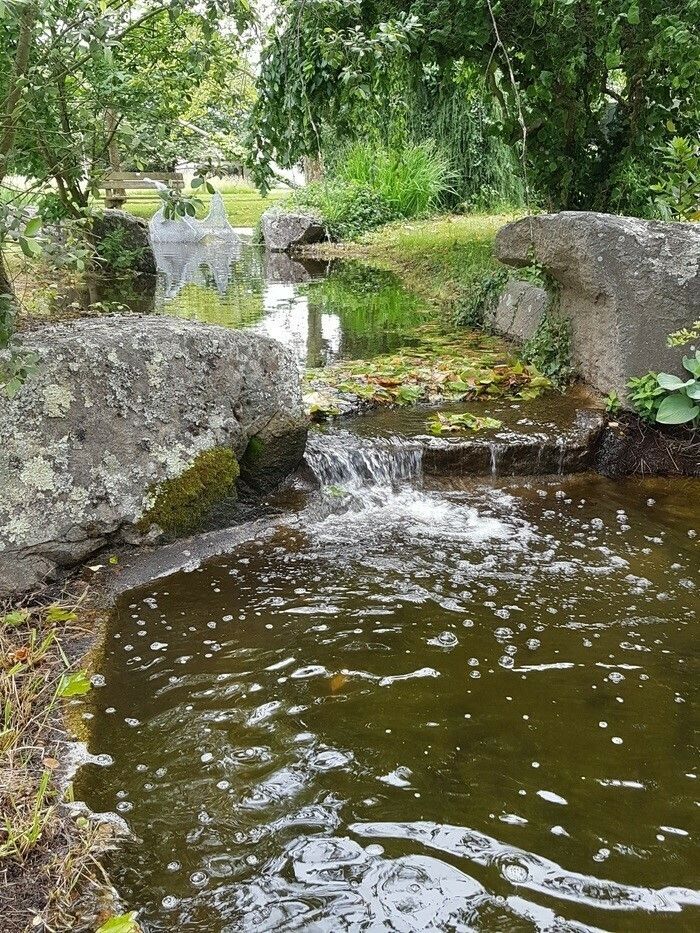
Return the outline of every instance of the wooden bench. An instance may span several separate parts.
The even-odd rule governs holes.
[[[184,187],[184,179],[181,173],[133,172],[109,172],[99,186],[99,190],[104,190],[105,194],[104,198],[106,207],[111,208],[121,208],[127,199],[126,191],[141,190],[152,190],[156,188],[155,182],[160,182],[168,186],[179,190]]]

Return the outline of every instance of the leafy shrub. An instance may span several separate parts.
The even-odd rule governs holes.
[[[296,192],[290,200],[292,205],[310,208],[322,218],[331,236],[338,239],[352,239],[374,228],[397,218],[398,215],[382,194],[365,185],[339,182],[315,182]]]
[[[495,308],[509,277],[508,269],[499,268],[487,274],[470,288],[466,296],[458,302],[454,315],[454,321],[458,326],[479,327],[484,325],[489,315]]]
[[[421,216],[439,206],[444,195],[449,189],[450,173],[449,164],[432,143],[428,143],[396,149],[375,146],[369,143],[355,144],[341,154],[332,166],[333,181],[313,182],[293,195],[288,205],[309,208],[322,219],[333,238],[352,239],[393,220]]]
[[[687,138],[676,136],[660,151],[664,172],[661,180],[650,188],[657,195],[652,201],[663,219],[670,219],[690,221],[700,219],[700,142],[694,142]]]
[[[125,243],[129,233],[123,228],[115,228],[105,235],[98,243],[96,249],[98,258],[102,264],[111,269],[125,271],[134,268],[140,259],[144,251],[142,247],[129,248]]]
[[[633,377],[626,383],[630,391],[629,398],[633,408],[642,419],[653,423],[656,419],[656,414],[665,391],[659,385],[657,380],[658,374],[654,372],[650,372],[640,377]]]

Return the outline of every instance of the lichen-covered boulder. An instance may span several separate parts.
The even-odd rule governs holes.
[[[602,392],[614,391],[624,398],[628,378],[653,370],[673,371],[679,367],[681,354],[667,347],[667,334],[689,325],[700,317],[700,224],[652,222],[628,217],[591,212],[565,212],[528,217],[503,227],[496,237],[495,256],[503,263],[517,267],[529,266],[534,260],[559,284],[558,312],[571,321],[571,347],[574,366],[587,381]]]
[[[109,273],[120,273],[131,272],[142,275],[155,275],[156,271],[155,259],[149,238],[149,226],[143,219],[118,209],[106,209],[93,220],[93,235],[97,254],[102,268]]]
[[[235,497],[239,466],[252,438],[257,452],[266,451],[267,457],[256,457],[251,479],[266,487],[265,467],[273,460],[275,480],[294,468],[303,456],[306,434],[298,368],[292,354],[271,338],[164,317],[114,317],[46,327],[19,338],[11,351],[15,361],[36,358],[35,367],[12,398],[0,395],[0,596],[29,590],[61,568],[74,565],[105,545],[176,536],[227,522]],[[8,362],[10,351],[0,352],[0,367]]]
[[[322,222],[312,214],[303,211],[287,212],[274,207],[264,211],[261,220],[261,228],[264,242],[267,249],[276,252],[285,252],[301,246],[317,243],[328,239],[328,234]]]

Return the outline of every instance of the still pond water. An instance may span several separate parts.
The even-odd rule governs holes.
[[[107,637],[102,686],[85,699],[93,753],[106,756],[79,771],[75,790],[94,810],[120,813],[133,834],[109,866],[117,889],[147,931],[346,930],[623,931],[698,930],[700,923],[696,847],[697,754],[692,711],[698,589],[698,482],[633,479],[615,483],[595,476],[439,481],[423,478],[419,455],[383,427],[380,438],[364,437],[365,449],[348,460],[330,431],[311,440],[308,475],[275,501],[282,511],[279,525],[225,557],[151,583],[120,598]],[[360,355],[390,346],[420,307],[394,281],[355,266],[340,268],[342,283],[283,281],[252,250],[237,289],[258,301],[255,319],[236,318],[236,298],[218,306],[228,323],[250,324],[291,341],[302,359]],[[204,282],[170,299],[180,312],[198,316],[218,288]],[[361,283],[394,297],[369,303],[383,323],[371,338],[361,327]]]

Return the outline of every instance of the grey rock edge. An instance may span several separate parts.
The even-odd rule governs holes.
[[[603,412],[582,409],[577,411],[571,425],[560,431],[550,431],[540,434],[520,434],[513,432],[497,432],[493,438],[479,437],[462,439],[426,438],[423,444],[423,469],[427,475],[499,475],[538,475],[580,472],[591,468],[606,419]]]
[[[597,390],[625,397],[627,379],[651,370],[678,371],[681,353],[666,346],[667,335],[700,319],[700,224],[655,222],[592,212],[563,212],[525,218],[502,228],[496,237],[495,255],[503,263],[517,268],[529,265],[534,258],[561,286],[558,313],[572,321],[572,361],[579,374]],[[496,328],[516,337],[530,336],[542,302],[542,294],[523,284],[512,285],[496,311]]]
[[[267,249],[273,252],[286,252],[304,246],[328,240],[328,234],[322,222],[312,214],[305,212],[286,212],[274,207],[265,211],[261,218],[261,227],[263,239]]]
[[[146,221],[124,211],[115,209],[105,209],[103,213],[95,218],[93,222],[93,234],[96,249],[99,255],[102,241],[109,235],[117,231],[122,231],[121,241],[125,249],[136,251],[136,258],[130,267],[130,271],[144,275],[155,275],[157,270],[154,253],[149,238],[149,228]],[[100,259],[107,272],[114,272],[125,271],[110,268],[104,257]]]
[[[75,565],[103,546],[143,541],[137,525],[153,503],[153,491],[161,482],[182,475],[202,451],[227,446],[241,459],[253,436],[271,453],[275,475],[259,481],[262,488],[296,467],[302,458],[307,434],[298,367],[291,353],[272,339],[233,330],[162,317],[116,316],[47,327],[20,337],[13,348],[14,354],[35,353],[40,362],[12,400],[0,396],[0,595],[29,591],[61,569]],[[146,540],[157,538],[159,529],[153,528]],[[0,352],[0,364],[9,356]]]

